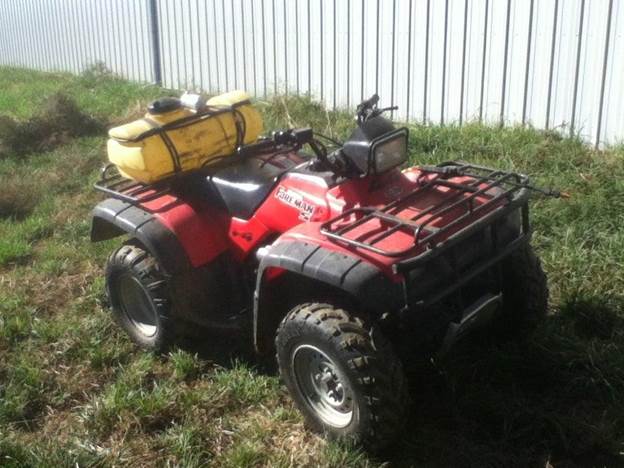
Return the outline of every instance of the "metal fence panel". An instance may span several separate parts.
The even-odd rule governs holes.
[[[376,91],[385,102],[401,106],[394,118],[431,123],[463,123],[475,120],[503,124],[528,123],[540,128],[552,128],[579,135],[590,143],[616,143],[624,138],[624,88],[621,81],[624,74],[624,0],[147,0],[6,0],[0,3],[0,64],[51,71],[79,73],[95,63],[103,63],[115,73],[136,81],[163,83],[166,87],[204,90],[213,93],[241,87],[260,97],[276,93],[309,93],[333,108],[350,107]]]

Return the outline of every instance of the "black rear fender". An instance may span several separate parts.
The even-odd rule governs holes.
[[[111,198],[103,201],[97,205],[92,212],[91,241],[96,242],[109,239],[126,234],[139,240],[151,254],[155,256],[167,274],[172,275],[191,270],[192,265],[184,249],[173,232],[164,226],[158,219],[148,212],[127,202]]]
[[[229,269],[230,260],[226,252],[208,263],[199,267],[193,267],[184,249],[173,232],[166,227],[152,214],[132,204],[116,199],[107,199],[97,205],[93,211],[91,239],[94,243],[126,234],[138,240],[157,260],[167,276],[176,316],[193,323],[219,330],[240,329],[244,324],[231,319],[233,313],[242,309],[241,300],[233,291],[238,285],[239,278],[233,276]],[[249,320],[245,322],[248,327]]]

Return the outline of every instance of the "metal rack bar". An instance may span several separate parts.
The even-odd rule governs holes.
[[[440,174],[412,192],[380,208],[362,207],[350,209],[321,225],[321,232],[332,240],[368,250],[381,255],[391,257],[403,256],[423,245],[434,247],[433,241],[476,214],[497,208],[497,203],[512,199],[513,195],[523,189],[528,178],[519,174],[495,170],[477,165],[449,163],[432,168],[430,172]],[[392,213],[393,211],[406,208],[405,204],[436,186],[448,187],[456,190],[436,204],[431,205],[410,218],[403,218]],[[400,251],[390,251],[374,246],[379,242],[402,229],[413,229],[414,240],[411,246]],[[386,225],[386,229],[366,241],[362,241],[346,237],[347,233],[375,218]],[[464,213],[442,227],[430,226],[436,219],[462,206],[466,207]],[[362,216],[348,224],[333,230],[332,226],[354,214]],[[470,177],[474,179],[468,184],[449,181],[449,177]],[[475,199],[484,196],[490,199],[475,207]],[[497,187],[504,188],[501,192],[494,195],[488,192]],[[426,216],[430,216],[423,222],[417,223]],[[429,233],[421,238],[424,232]]]
[[[464,219],[478,210],[490,205],[495,201],[501,198],[499,194],[481,205],[476,210],[471,202],[476,199],[476,197],[485,193],[495,187],[499,187],[507,179],[514,175],[510,173],[508,173],[495,181],[471,194],[468,197],[444,207],[442,203],[437,207],[441,210],[433,214],[422,224],[418,228],[415,234],[415,242],[418,246],[420,234],[425,227],[435,219],[465,203],[469,203],[469,208],[468,213],[466,213],[444,227],[445,230],[449,229],[460,221]],[[505,196],[516,189],[510,189],[504,192]],[[423,243],[429,240],[431,236],[426,237],[428,238],[423,239]]]
[[[109,164],[103,168],[102,172],[101,179],[94,184],[95,189],[115,198],[134,204],[147,202],[171,192],[170,185],[165,181],[152,184],[145,184],[124,178],[119,173],[114,165]]]
[[[369,211],[367,215],[357,220],[352,224],[339,229],[335,234],[341,234],[358,226],[370,220],[374,217],[374,212],[381,211],[387,212],[412,199],[421,194],[425,193],[425,190],[435,185],[435,179],[433,179],[424,185],[407,195],[398,199],[382,208],[382,210],[370,208],[354,208],[346,211],[324,224],[329,226],[344,218],[345,218],[354,213],[365,211]]]

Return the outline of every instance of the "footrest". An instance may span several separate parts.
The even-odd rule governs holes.
[[[483,326],[490,321],[499,308],[502,302],[502,294],[486,294],[472,304],[464,310],[460,323],[454,322],[450,323],[441,348],[437,354],[445,354],[461,338],[470,332]]]

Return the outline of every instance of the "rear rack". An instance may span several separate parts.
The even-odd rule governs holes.
[[[292,159],[292,147],[276,148],[274,153],[267,153],[267,158],[261,158],[262,152],[257,154],[251,153],[241,155],[237,154],[213,158],[210,165],[181,172],[171,172],[164,178],[152,183],[144,183],[122,176],[115,164],[110,163],[101,168],[100,179],[93,184],[95,189],[109,196],[134,205],[151,201],[164,195],[183,190],[189,186],[188,182],[193,176],[198,174],[207,177],[228,166],[236,164],[246,157],[254,156],[263,160],[262,165],[272,162],[274,156],[285,155],[287,159]],[[252,145],[246,145],[239,148],[245,148]],[[276,167],[280,166],[273,162]],[[284,167],[283,171],[288,170]]]
[[[108,164],[101,169],[101,178],[94,184],[94,188],[110,196],[132,204],[144,203],[152,200],[171,192],[170,180],[164,180],[151,184],[146,184],[123,177],[119,172],[114,164]]]
[[[438,174],[423,185],[410,193],[380,208],[360,207],[350,209],[322,224],[320,233],[337,242],[367,250],[386,257],[403,257],[422,246],[431,249],[438,247],[436,242],[455,227],[466,221],[471,217],[480,212],[488,213],[488,210],[496,209],[498,203],[505,200],[510,202],[524,197],[528,198],[527,190],[529,179],[525,175],[497,170],[476,165],[453,162],[448,162],[438,166],[422,167],[424,172]],[[437,185],[455,189],[440,202],[427,208],[410,218],[399,217],[396,213],[406,208],[406,204],[415,200]],[[400,230],[411,230],[413,234],[413,244],[404,250],[389,250],[381,248],[376,244]],[[377,219],[386,230],[365,241],[350,238],[345,235],[365,223]],[[430,225],[434,220],[454,209],[464,206],[464,213],[439,229]],[[475,180],[468,184],[457,183],[447,179],[459,176],[468,176]],[[475,206],[475,199],[480,196],[490,198],[483,203]],[[356,217],[354,221],[348,223],[349,217]],[[337,227],[332,227],[340,222],[344,223]],[[430,217],[422,222],[425,216]]]

